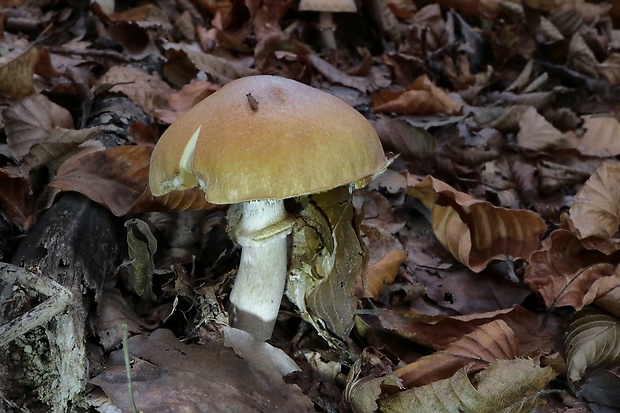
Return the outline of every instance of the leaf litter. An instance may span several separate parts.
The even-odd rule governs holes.
[[[101,205],[126,226],[120,239],[126,246],[108,277],[89,345],[98,347],[90,378],[105,394],[83,390],[82,401],[107,396],[107,403],[128,410],[120,323],[129,323],[135,398],[142,411],[304,411],[566,411],[573,405],[620,409],[609,383],[618,383],[620,295],[618,224],[618,107],[614,95],[620,82],[616,32],[620,10],[614,3],[559,0],[549,2],[493,1],[379,1],[360,13],[337,16],[337,51],[324,50],[316,16],[298,11],[294,2],[164,1],[153,3],[69,6],[65,3],[18,1],[1,4],[3,20],[0,48],[0,99],[3,132],[0,143],[0,259],[10,261],[19,243],[62,192],[76,192]],[[223,208],[207,203],[197,188],[154,198],[147,189],[149,155],[158,136],[183,112],[233,79],[260,73],[289,77],[338,95],[362,113],[374,126],[386,150],[399,154],[390,168],[367,187],[351,194],[356,210],[341,210],[343,191],[294,201],[305,222],[294,231],[299,251],[312,265],[293,262],[294,273],[272,341],[260,345],[227,329],[226,303],[238,261],[238,250],[227,237]],[[0,391],[7,406],[25,406],[20,389],[36,388],[45,382],[22,382],[19,375],[3,366]],[[28,310],[5,298],[11,289],[3,285],[0,316]],[[39,399],[29,411],[64,411]],[[290,368],[280,370],[261,362],[276,357]]]

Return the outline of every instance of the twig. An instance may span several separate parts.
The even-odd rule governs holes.
[[[110,58],[122,62],[126,63],[130,63],[134,61],[134,60],[127,56],[121,53],[111,50],[105,50],[89,49],[83,50],[69,49],[62,47],[47,47],[49,52],[61,55],[71,55],[85,57]]]
[[[128,345],[128,327],[127,323],[122,324],[123,335],[122,333],[123,353],[125,365],[129,396],[132,409],[132,413],[138,413],[135,403],[132,384],[131,375],[131,370],[129,354]]]
[[[0,347],[23,335],[29,331],[47,322],[57,315],[64,311],[72,298],[71,292],[63,286],[48,278],[40,276],[20,267],[5,263],[0,263],[0,279],[9,280],[14,279],[19,284],[25,288],[29,288],[49,298],[31,310],[7,323],[0,327]]]

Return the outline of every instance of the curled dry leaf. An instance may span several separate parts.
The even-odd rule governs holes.
[[[37,143],[45,141],[53,130],[58,127],[68,129],[73,128],[73,120],[71,114],[65,109],[49,100],[45,95],[38,94],[27,97],[11,107],[4,110],[2,114],[3,119],[7,136],[7,141],[10,151],[17,160],[21,160],[29,151],[31,147]]]
[[[400,250],[392,250],[378,261],[369,266],[368,270],[366,283],[365,287],[358,283],[356,287],[356,295],[359,297],[372,298],[376,300],[383,291],[385,287],[393,282],[398,273],[398,269],[407,257],[407,252]]]
[[[434,233],[442,244],[454,257],[474,271],[479,272],[485,268],[490,261],[510,257],[514,259],[527,259],[529,255],[540,247],[540,238],[546,230],[546,225],[540,216],[529,210],[511,210],[494,206],[488,202],[477,200],[432,177],[427,177],[420,181],[409,175],[407,194],[421,200],[431,212],[431,221]]]
[[[620,324],[619,320],[600,311],[592,309],[588,309],[576,314],[568,329],[569,333],[565,341],[568,378],[573,381],[579,381],[588,369],[616,361],[620,355]]]
[[[556,375],[551,367],[542,368],[531,361],[526,359],[500,360],[491,364],[474,378],[474,383],[468,378],[469,366],[460,369],[450,378],[437,381],[428,385],[407,390],[388,397],[379,402],[381,412],[390,413],[402,412],[437,413],[461,412],[468,413],[495,413],[499,411],[522,412],[529,412],[535,409],[539,404],[538,397],[550,381],[554,379]]]
[[[620,221],[620,163],[616,161],[603,162],[586,182],[576,196],[573,204],[569,212],[569,218],[567,222],[571,230],[590,247],[598,249],[608,254],[620,249],[620,239],[615,237]]]
[[[495,320],[480,326],[472,332],[463,336],[455,342],[450,344],[443,350],[421,358],[395,371],[396,375],[402,380],[402,384],[407,388],[418,387],[452,376],[459,369],[470,364],[470,373],[477,372],[489,363],[500,359],[507,360],[516,358],[518,354],[518,344],[513,330],[502,320]]]
[[[147,185],[151,148],[144,146],[119,146],[71,158],[60,167],[56,176],[49,185],[64,191],[76,191],[105,206],[115,215],[121,216],[127,213],[145,190]]]
[[[525,273],[524,280],[532,289],[539,292],[543,298],[547,307],[558,306],[571,306],[576,309],[580,309],[589,302],[585,301],[587,293],[595,281],[601,278],[613,275],[616,267],[608,256],[599,251],[586,249],[581,240],[568,230],[561,229],[553,232],[544,248],[533,253],[530,258],[530,264]]]
[[[418,115],[424,115],[441,113],[451,115],[458,115],[462,113],[463,104],[453,99],[441,89],[434,85],[426,75],[416,79],[407,92],[394,92],[386,90],[379,91],[372,96],[374,112],[392,112],[401,114]]]

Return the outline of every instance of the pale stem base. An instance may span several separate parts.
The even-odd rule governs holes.
[[[242,247],[240,267],[230,297],[231,307],[231,326],[249,332],[258,340],[266,340],[271,338],[284,290],[287,270],[287,242],[286,238],[290,230],[280,231],[270,236],[268,231],[270,226],[275,226],[287,217],[282,201],[271,200],[246,202],[243,206],[243,214],[236,231],[237,235],[237,241]]]
[[[335,28],[332,16],[332,12],[327,12],[323,11],[325,12],[320,12],[319,19],[319,27],[321,31],[322,40],[325,47],[330,50],[336,50],[337,48],[335,36]]]

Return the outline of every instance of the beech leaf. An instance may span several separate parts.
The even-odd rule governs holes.
[[[415,388],[398,393],[379,401],[380,411],[386,413],[416,412],[423,413],[450,413],[459,411],[466,413],[495,413],[499,411],[510,412],[531,412],[538,404],[538,396],[548,383],[556,376],[551,367],[540,368],[530,360],[521,359],[507,361],[502,360],[492,363],[475,377],[476,386],[471,382],[468,376],[469,366],[459,369],[452,377],[434,382],[425,386]]]
[[[24,157],[24,164],[23,169],[28,170],[34,169],[45,165],[48,163],[65,155],[81,144],[94,138],[99,132],[98,128],[79,129],[79,130],[61,128],[56,127],[45,140],[34,144],[29,151]]]
[[[144,146],[119,146],[71,158],[60,167],[56,176],[49,185],[64,191],[75,191],[81,193],[92,200],[108,207],[113,214],[121,216],[128,212],[146,189],[150,158],[152,148]]]
[[[617,138],[620,133],[620,123],[614,117],[608,116],[585,116],[583,127],[586,130],[580,141],[578,149],[583,155],[601,157],[612,157],[620,154],[620,143]]]
[[[27,97],[18,103],[4,110],[2,114],[5,126],[7,137],[7,141],[10,151],[17,160],[21,160],[29,151],[32,146],[47,139],[50,133],[57,127],[68,129],[73,128],[73,120],[69,111],[58,105],[50,101],[45,95],[39,94]]]
[[[475,272],[481,272],[493,259],[527,259],[529,255],[540,247],[540,238],[547,228],[542,218],[532,211],[496,207],[488,202],[475,199],[430,176],[419,180],[409,175],[407,194],[421,200],[431,212],[431,221],[434,232],[441,244],[457,259]]]
[[[568,329],[569,333],[565,340],[568,378],[573,381],[579,381],[587,370],[616,360],[620,355],[620,324],[619,320],[598,310],[588,309],[576,314]]]
[[[530,258],[530,265],[525,272],[524,280],[532,289],[539,292],[543,298],[548,308],[555,306],[571,306],[578,310],[590,302],[594,298],[585,296],[593,284],[597,280],[614,274],[616,266],[610,262],[609,257],[599,251],[586,249],[581,240],[568,230],[561,229],[553,232],[544,248],[533,253]]]
[[[401,378],[403,384],[406,388],[419,387],[451,376],[459,369],[469,364],[470,373],[478,371],[489,363],[499,359],[515,359],[518,355],[518,343],[513,330],[502,320],[495,320],[480,326],[470,333],[463,336],[455,342],[448,345],[445,349],[423,357],[395,371],[396,375]]]
[[[576,196],[570,211],[570,219],[568,223],[574,233],[581,239],[591,239],[599,247],[605,252],[611,252],[617,249],[617,244],[620,243],[620,239],[613,238],[620,222],[620,162],[603,162],[586,182]]]

